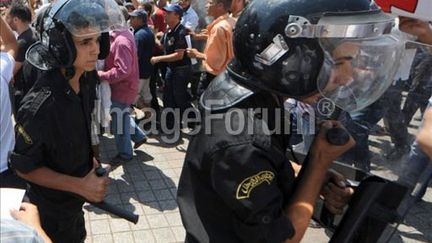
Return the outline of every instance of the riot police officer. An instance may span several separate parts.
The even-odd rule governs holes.
[[[94,171],[97,164],[91,149],[90,134],[90,115],[94,99],[93,95],[96,78],[95,67],[97,59],[104,59],[109,51],[109,42],[108,31],[125,26],[125,21],[115,1],[111,0],[86,1],[82,0],[62,0],[54,3],[46,10],[38,27],[40,37],[40,41],[32,45],[26,54],[26,60],[41,72],[33,87],[25,97],[17,116],[16,125],[16,144],[9,163],[20,176],[29,182],[28,196],[30,201],[38,206],[43,228],[54,242],[83,242],[86,235],[82,206],[84,201],[97,202],[103,200],[107,188],[108,180],[107,176],[97,177]]]
[[[227,72],[216,77],[201,97],[200,103],[204,111],[201,130],[191,139],[180,178],[177,198],[186,234],[186,242],[299,242],[303,236],[312,214],[315,202],[326,179],[326,174],[331,162],[355,144],[351,137],[345,145],[333,145],[328,142],[325,135],[328,129],[342,126],[336,121],[324,121],[311,147],[309,166],[303,169],[302,177],[296,178],[296,169],[284,155],[288,145],[287,127],[284,116],[279,114],[283,108],[283,101],[289,97],[310,103],[324,96],[338,107],[351,111],[361,109],[378,98],[390,84],[396,68],[393,61],[401,56],[402,42],[390,32],[395,20],[384,14],[368,0],[316,1],[300,0],[269,0],[265,1],[254,1],[247,6],[237,22],[234,33],[235,60],[228,66]],[[352,192],[344,186],[343,178],[337,177],[335,183],[328,184],[323,191],[327,208],[334,212],[339,212]]]

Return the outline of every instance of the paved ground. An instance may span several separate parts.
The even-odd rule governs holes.
[[[182,225],[178,208],[175,201],[176,191],[188,141],[187,139],[183,139],[183,144],[175,146],[168,146],[154,137],[136,151],[136,157],[130,162],[117,168],[110,174],[111,182],[106,201],[123,207],[140,215],[139,223],[135,225],[126,221],[104,213],[88,205],[85,206],[86,227],[88,234],[86,242],[98,243],[123,242],[128,243],[137,242],[183,242],[185,234]],[[429,188],[423,202],[417,204],[408,218],[405,225],[399,226],[399,233],[390,241],[395,243],[404,242],[432,242],[432,189]],[[112,157],[116,154],[116,150],[113,138],[105,135],[101,141],[102,160]],[[327,242],[328,238],[323,229],[310,228],[303,242]],[[383,168],[384,173],[390,170]]]

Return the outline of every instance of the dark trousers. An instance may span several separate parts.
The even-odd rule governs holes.
[[[80,243],[84,241],[86,237],[86,233],[84,215],[83,210],[74,216],[66,219],[60,219],[48,216],[41,212],[40,213],[42,227],[53,242],[57,243]]]
[[[403,82],[399,81],[397,84],[390,87],[383,96],[384,102],[383,106],[386,110],[384,117],[384,121],[386,121],[388,125],[388,129],[390,133],[391,139],[397,149],[405,148],[409,147],[409,139],[407,126],[405,125],[404,116],[401,110],[402,95],[403,87]]]
[[[370,155],[368,142],[369,136],[369,129],[383,118],[388,121],[390,136],[397,149],[401,149],[408,146],[408,133],[401,110],[401,91],[402,93],[401,81],[398,85],[392,86],[374,103],[360,111],[353,113],[345,125],[355,140],[357,144],[342,157],[344,161],[354,162],[355,165],[363,169],[369,170],[370,166]]]
[[[197,91],[197,97],[199,98],[201,95],[209,85],[210,83],[216,76],[212,74],[207,72],[203,72],[201,75],[198,86]]]
[[[418,85],[415,89],[409,92],[404,105],[402,112],[404,115],[404,120],[406,125],[410,125],[409,124],[417,110],[420,109],[422,114],[424,113],[428,104],[428,101],[432,93],[432,87],[427,87],[422,85]]]
[[[158,71],[156,69],[155,71],[150,78],[149,89],[150,87],[150,92],[152,96],[151,104],[150,104],[152,109],[156,112],[156,120],[159,115],[160,111],[159,101],[158,103],[156,87],[159,77]]]
[[[176,67],[174,68],[168,67],[165,79],[165,83],[163,97],[164,108],[168,108],[179,109],[180,113],[180,117],[177,118],[182,118],[183,114],[185,110],[192,107],[190,94],[188,93],[187,86],[189,82],[191,75],[191,66],[182,66],[180,67]],[[166,126],[171,129],[176,125],[180,128],[181,120],[175,118],[173,113],[171,112],[167,114]]]

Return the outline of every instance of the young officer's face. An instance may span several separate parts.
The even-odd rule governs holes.
[[[358,53],[359,49],[356,43],[345,42],[336,48],[335,49],[332,54],[332,58],[335,63],[330,76],[330,79],[326,86],[325,90],[334,90],[340,86],[343,86],[347,85],[353,81],[353,76],[354,70],[352,64],[352,60]]]
[[[91,35],[87,35],[84,37],[79,37],[73,36],[73,40],[76,48],[76,58],[74,64],[73,64],[75,68],[84,71],[91,71],[95,69],[97,60],[98,60],[98,56],[100,51],[100,34],[93,34]]]

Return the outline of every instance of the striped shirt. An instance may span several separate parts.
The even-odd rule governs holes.
[[[41,236],[39,236],[37,232],[32,228],[27,225],[16,220],[6,219],[3,218],[0,220],[1,224],[1,235],[0,242],[3,243],[45,243]]]

